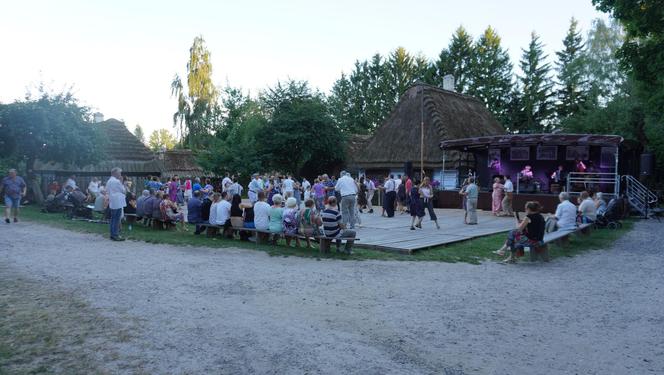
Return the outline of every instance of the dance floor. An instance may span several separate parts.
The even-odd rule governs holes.
[[[460,209],[435,209],[441,229],[436,229],[435,225],[426,215],[422,223],[423,229],[410,230],[411,218],[409,214],[395,214],[394,218],[381,217],[379,208],[372,214],[365,213],[360,215],[362,223],[361,227],[356,227],[357,235],[360,240],[354,245],[357,247],[410,254],[413,251],[456,242],[507,231],[515,227],[515,219],[511,217],[495,217],[488,211],[478,211],[478,225],[467,225],[463,224],[464,211]]]

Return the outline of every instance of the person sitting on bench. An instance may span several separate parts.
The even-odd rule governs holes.
[[[342,239],[348,238],[347,239],[344,252],[348,255],[352,255],[352,248],[356,234],[354,230],[345,229],[345,227],[342,221],[342,217],[337,207],[337,202],[336,197],[332,196],[328,198],[328,203],[326,209],[321,213],[324,233],[326,237],[336,239],[336,244],[337,252],[341,252],[340,248]]]
[[[581,222],[585,224],[586,223],[595,223],[597,215],[596,212],[596,207],[595,203],[591,197],[590,199],[590,194],[586,191],[582,191],[579,198],[579,205],[578,210],[581,217]]]
[[[526,217],[517,223],[517,228],[509,232],[507,239],[502,247],[493,253],[503,256],[506,250],[510,249],[510,255],[503,261],[506,263],[512,263],[516,262],[516,254],[518,250],[522,250],[525,247],[531,247],[531,252],[533,247],[538,247],[542,245],[544,237],[545,222],[543,217],[540,213],[541,207],[538,201],[531,201],[526,203],[525,207]]]
[[[576,217],[577,207],[569,200],[570,196],[567,192],[561,192],[559,195],[559,199],[561,203],[557,206],[556,212],[554,216],[550,216],[546,221],[546,232],[552,232],[558,230],[576,230]]]
[[[228,200],[228,196],[227,192],[222,192],[219,196],[219,200],[211,206],[211,210],[210,214],[209,221],[211,225],[223,226],[223,230],[222,234],[228,238],[232,238],[231,223],[230,216],[231,218],[231,204]],[[215,193],[215,200],[217,200],[218,193]]]

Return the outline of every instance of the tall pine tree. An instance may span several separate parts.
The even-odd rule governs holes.
[[[459,26],[455,31],[448,47],[441,52],[438,60],[435,64],[436,75],[434,81],[437,85],[442,85],[442,80],[445,75],[452,74],[455,78],[455,91],[462,93],[467,92],[470,86],[473,64],[475,57],[475,53],[472,36],[467,32],[463,26]]]
[[[483,101],[499,122],[505,123],[508,115],[507,110],[513,85],[512,82],[512,71],[513,67],[507,52],[501,45],[501,38],[492,27],[488,27],[483,34],[475,44],[475,57],[471,66],[470,83],[468,93]]]
[[[525,123],[521,124],[515,129],[521,132],[528,133],[547,132],[552,130],[552,117],[554,113],[554,108],[552,88],[553,84],[550,77],[551,68],[549,64],[545,62],[547,57],[543,51],[543,45],[534,31],[531,35],[531,40],[527,49],[522,49],[523,53],[520,63],[521,70],[523,75],[519,77],[522,90],[522,101]]]
[[[563,41],[564,48],[560,51],[556,52],[557,57],[556,66],[558,88],[555,95],[557,100],[556,109],[556,122],[560,123],[570,116],[577,114],[581,109],[587,99],[588,91],[587,86],[588,82],[585,78],[585,68],[584,46],[583,38],[578,30],[578,22],[572,17],[567,34]]]

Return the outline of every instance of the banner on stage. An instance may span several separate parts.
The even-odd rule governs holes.
[[[589,160],[589,146],[566,146],[566,160],[579,160],[583,161],[585,160]]]
[[[525,161],[530,160],[530,147],[511,147],[510,150],[510,160],[515,161]]]
[[[537,149],[537,160],[557,160],[557,151],[558,147],[554,145],[552,146],[538,146]]]

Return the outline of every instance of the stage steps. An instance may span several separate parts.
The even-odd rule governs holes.
[[[637,179],[630,175],[623,175],[622,178],[624,181],[625,195],[632,208],[645,217],[647,217],[650,209],[657,203],[658,199],[657,195],[649,189]]]

